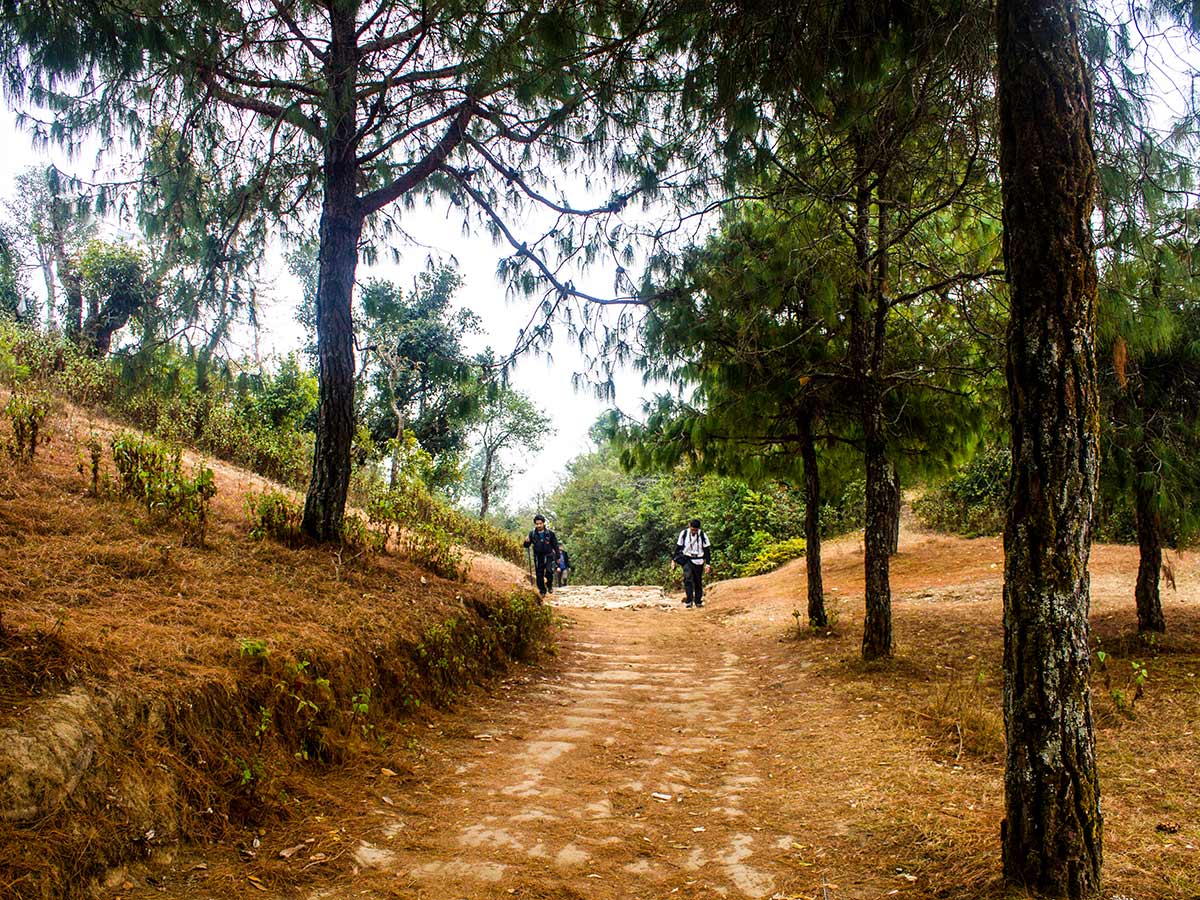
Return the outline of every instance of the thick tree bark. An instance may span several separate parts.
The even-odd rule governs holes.
[[[339,538],[348,490],[354,429],[354,354],[352,316],[352,300],[358,256],[358,245],[364,218],[357,195],[358,164],[355,138],[356,0],[336,0],[330,5],[331,37],[326,64],[328,136],[324,164],[324,197],[319,235],[320,242],[317,299],[318,360],[319,368],[318,423],[312,474],[305,501],[303,531],[319,541]]]
[[[868,389],[863,409],[866,479],[866,502],[864,536],[865,552],[865,616],[862,655],[865,660],[886,658],[892,655],[892,629],[889,550],[891,511],[890,467],[887,460],[883,438],[883,419],[882,404],[876,391]]]
[[[805,525],[807,592],[807,604],[809,623],[814,628],[823,628],[829,626],[824,601],[821,556],[820,516],[821,498],[820,480],[816,450],[812,434],[811,415],[806,411],[800,413],[797,422],[800,436],[800,447],[805,479]]]
[[[1162,536],[1161,521],[1157,506],[1157,485],[1151,470],[1152,460],[1146,458],[1149,454],[1141,453],[1136,455],[1138,466],[1135,482],[1135,497],[1136,527],[1140,554],[1135,596],[1139,631],[1165,632],[1166,626],[1161,604],[1160,575],[1162,564]]]
[[[1089,559],[1098,467],[1098,415],[1094,347],[1097,274],[1090,224],[1097,175],[1091,144],[1090,92],[1080,51],[1076,7],[1072,0],[998,0],[998,87],[1005,260],[1011,292],[1007,371],[1011,408],[1013,467],[1011,498],[1005,532],[1004,647],[1004,712],[1007,738],[1005,819],[1001,827],[1005,878],[1043,894],[1076,898],[1096,896],[1100,888],[1102,830],[1089,685]]]
[[[116,332],[125,326],[133,315],[137,313],[143,304],[145,297],[139,293],[117,294],[110,297],[101,305],[93,303],[93,309],[83,327],[83,333],[80,344],[90,356],[97,358],[107,355],[111,348],[112,339]]]

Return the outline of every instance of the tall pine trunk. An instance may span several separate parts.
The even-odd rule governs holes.
[[[824,603],[821,554],[820,515],[821,499],[820,478],[816,451],[812,431],[812,416],[807,410],[798,416],[801,455],[804,472],[805,494],[805,523],[807,594],[807,607],[810,626],[814,628],[828,627],[828,618]]]
[[[1005,263],[1011,295],[1007,369],[1011,410],[1013,468],[1010,506],[1005,530],[1004,645],[1004,712],[1006,731],[1006,814],[1001,828],[1003,869],[1006,879],[1046,895],[1076,898],[1096,896],[1101,888],[1102,830],[1089,685],[1089,559],[1098,467],[1098,414],[1094,350],[1097,273],[1090,223],[1097,176],[1091,144],[1090,90],[1080,52],[1076,5],[1072,0],[999,0],[997,7],[998,85]]]
[[[862,652],[864,660],[887,658],[892,655],[892,630],[889,547],[891,512],[890,467],[887,460],[882,433],[883,427],[882,403],[877,392],[869,389],[863,410],[866,478],[866,502],[864,536],[865,552],[865,616]]]
[[[1162,537],[1161,520],[1157,505],[1157,482],[1151,469],[1152,462],[1144,451],[1135,455],[1138,471],[1135,478],[1135,504],[1137,536],[1140,554],[1135,596],[1139,631],[1165,632],[1166,626],[1161,604],[1160,575],[1162,564]]]
[[[355,428],[352,302],[363,217],[357,195],[357,147],[355,137],[355,75],[357,68],[356,28],[357,0],[337,0],[330,4],[331,38],[326,62],[327,98],[327,141],[324,164],[324,196],[319,234],[319,260],[317,298],[318,363],[319,367],[318,420],[312,475],[305,500],[303,530],[316,540],[327,541],[339,538],[349,485],[352,443]]]
[[[864,452],[866,504],[864,530],[865,558],[865,613],[862,657],[868,661],[892,656],[892,635],[888,539],[890,468],[887,461],[884,431],[883,398],[878,378],[881,370],[885,321],[881,319],[881,286],[875,283],[870,246],[872,187],[872,172],[867,160],[865,136],[854,138],[856,175],[854,237],[857,277],[853,290],[851,313],[851,353],[857,378]]]

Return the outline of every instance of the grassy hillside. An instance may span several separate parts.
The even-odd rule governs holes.
[[[215,491],[202,547],[152,506],[117,496],[109,447],[114,425],[62,407],[47,419],[49,442],[38,446],[33,463],[0,458],[0,750],[0,896],[45,897],[81,894],[106,868],[185,840],[212,839],[284,817],[314,789],[311,775],[356,761],[397,768],[406,719],[535,654],[548,640],[548,618],[511,563],[472,554],[466,580],[449,581],[394,555],[343,547],[291,547],[251,537],[244,497],[265,482],[227,465],[213,463]],[[89,444],[103,448],[99,491],[93,491]],[[0,442],[13,442],[7,421],[0,428]],[[184,456],[185,473],[198,461]]]

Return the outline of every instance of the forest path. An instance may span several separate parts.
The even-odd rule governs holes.
[[[862,726],[864,717],[807,674],[813,662],[795,659],[795,643],[782,643],[736,619],[744,610],[716,605],[688,611],[653,588],[568,588],[551,598],[563,616],[558,665],[447,722],[435,740],[422,740],[428,759],[417,789],[397,788],[375,811],[376,821],[355,852],[361,870],[351,882],[312,892],[313,899],[357,894],[453,900],[461,898],[784,898],[818,896],[827,885],[827,857],[860,848],[871,836],[844,820],[847,798],[830,789],[848,767],[839,736]],[[906,882],[890,866],[865,894],[842,881],[837,897],[877,896]],[[884,734],[855,740],[873,746],[878,758],[860,763],[869,768],[888,756]]]

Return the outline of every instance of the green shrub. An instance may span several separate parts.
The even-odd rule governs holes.
[[[914,502],[913,511],[919,523],[934,530],[971,537],[999,534],[1003,530],[1006,513],[1008,488],[1011,469],[1011,453],[1006,447],[992,447],[981,452],[942,484],[927,491],[925,495]]]
[[[10,455],[19,462],[32,463],[38,444],[46,442],[47,438],[43,426],[51,407],[49,397],[41,393],[13,392],[5,405],[5,413],[9,418],[13,434],[13,438],[7,448]]]
[[[245,509],[251,525],[251,536],[259,540],[269,537],[290,546],[297,546],[300,541],[303,510],[301,505],[285,493],[265,488],[261,493],[249,492],[245,498]]]
[[[448,579],[459,580],[465,579],[469,566],[462,553],[445,530],[430,522],[410,522],[397,534],[402,555],[416,564]]]
[[[762,547],[750,561],[741,567],[738,574],[743,577],[759,575],[772,571],[785,563],[804,555],[806,550],[806,540],[802,537],[794,537],[784,541],[769,543]]]
[[[202,546],[205,541],[210,501],[217,492],[212,470],[202,465],[197,467],[190,478],[183,476],[181,450],[170,448],[151,439],[122,432],[113,437],[111,444],[120,493],[124,496],[141,502],[150,516],[179,522],[184,532],[184,542]]]

